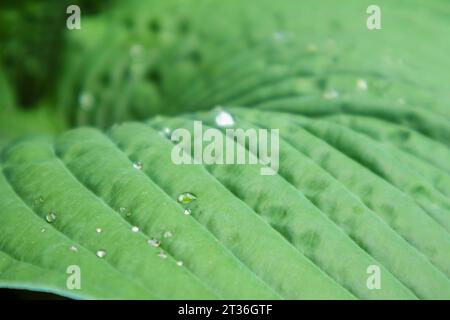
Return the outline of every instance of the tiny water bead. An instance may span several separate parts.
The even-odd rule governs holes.
[[[78,248],[76,246],[72,245],[69,247],[70,252],[71,251],[74,252],[78,252]]]
[[[185,209],[184,212],[185,215],[190,215],[192,213],[191,209]]]
[[[131,229],[131,231],[135,233],[139,232],[140,228],[139,230],[139,227],[135,226],[132,226]]]
[[[161,243],[160,242],[159,240],[152,238],[153,239],[149,239],[147,242],[150,246],[155,247],[159,247]]]
[[[133,167],[138,170],[142,170],[143,168],[143,162],[141,161],[136,161],[133,163]]]
[[[164,238],[169,238],[173,236],[172,232],[170,231],[165,231],[163,235]]]
[[[362,79],[358,79],[356,82],[356,86],[358,90],[363,91],[367,91],[368,87],[368,84],[366,80]]]
[[[170,128],[166,127],[162,129],[159,132],[159,134],[168,139],[172,138],[171,137],[171,132]]]
[[[335,91],[337,90],[332,89],[327,91],[323,94],[324,99],[329,100],[335,99],[339,97],[339,92]]]
[[[45,233],[46,232],[46,228],[44,227],[43,226],[40,230],[41,233]]]
[[[163,251],[161,251],[156,255],[159,257],[163,259],[166,259],[167,258],[167,254]]]
[[[217,109],[216,107],[217,114],[215,118],[215,122],[217,126],[222,127],[233,126],[235,123],[235,121],[231,114],[224,110],[220,107],[218,107]]]
[[[38,197],[33,200],[33,202],[34,206],[38,206],[44,203],[44,198],[41,196]]]
[[[119,210],[120,214],[127,216],[125,217],[130,217],[132,215],[131,211],[124,207],[120,207]]]
[[[48,213],[45,218],[48,223],[52,223],[56,220],[57,216],[56,218],[56,213],[52,211]]]
[[[96,233],[101,233],[103,231],[102,228],[98,227],[97,229],[96,227]]]
[[[100,258],[104,258],[106,255],[106,251],[104,250],[99,250],[96,252],[96,256]]]
[[[93,95],[87,92],[84,92],[79,95],[78,101],[81,108],[88,111],[89,110],[91,110],[94,105],[95,101],[95,99]]]
[[[175,263],[179,266],[183,266],[183,261],[178,261]]]
[[[186,204],[190,203],[195,200],[196,200],[197,197],[193,194],[189,192],[184,192],[178,196],[177,201],[181,204]]]

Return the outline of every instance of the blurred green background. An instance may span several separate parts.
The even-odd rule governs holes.
[[[173,114],[211,108],[218,104],[234,104],[232,97],[240,94],[239,87],[230,96],[222,95],[221,80],[250,63],[260,63],[267,72],[262,76],[270,78],[289,73],[290,64],[303,63],[305,70],[317,78],[312,88],[302,87],[301,95],[337,86],[345,94],[349,81],[359,77],[367,78],[372,88],[370,95],[396,102],[418,105],[436,110],[449,119],[448,101],[450,94],[448,88],[449,73],[450,3],[445,0],[381,0],[375,2],[382,8],[382,30],[369,31],[366,26],[366,8],[374,1],[356,0],[335,1],[327,0],[278,1],[258,0],[190,0],[68,1],[64,0],[20,1],[5,0],[0,3],[0,144],[23,134],[47,133],[52,134],[74,126],[89,125],[104,128],[126,120],[141,120],[159,114]],[[66,9],[72,3],[81,7],[81,30],[67,30],[66,25]],[[244,101],[251,108],[253,101]]]

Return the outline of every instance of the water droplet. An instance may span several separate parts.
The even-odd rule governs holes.
[[[143,168],[143,162],[141,161],[137,161],[133,163],[133,167],[138,170],[142,170]]]
[[[151,246],[156,247],[159,247],[161,243],[160,242],[159,240],[152,238],[154,239],[150,239],[146,242]]]
[[[71,251],[74,252],[78,252],[78,248],[76,246],[72,245],[69,247],[70,252]]]
[[[215,122],[217,126],[222,127],[233,126],[235,123],[234,119],[231,114],[224,110],[220,107],[219,106],[216,110],[217,114],[215,118]]]
[[[166,127],[162,129],[159,132],[159,134],[163,136],[168,139],[171,139],[171,132],[170,128]]]
[[[170,231],[165,231],[163,235],[164,238],[169,238],[173,236],[172,232]]]
[[[42,196],[38,196],[40,197],[35,198],[33,202],[35,206],[39,206],[40,205],[44,202],[44,198]]]
[[[157,254],[158,256],[159,257],[163,259],[166,259],[167,258],[167,254],[163,251],[161,251]]]
[[[179,266],[183,266],[183,261],[178,261],[175,263]]]
[[[193,212],[189,209],[185,209],[184,212],[185,215],[189,215]]]
[[[81,108],[88,111],[89,110],[91,110],[94,105],[95,101],[95,99],[93,95],[87,92],[86,92],[79,94],[79,101],[78,101]]]
[[[330,100],[335,99],[339,97],[339,93],[336,90],[332,89],[327,91],[323,94],[324,99]]]
[[[131,231],[136,233],[139,232],[140,228],[139,230],[139,227],[135,226],[132,226]]]
[[[45,233],[46,232],[46,228],[44,227],[43,226],[40,230],[41,233]]]
[[[102,231],[102,228],[96,228],[96,232],[99,233],[103,232]]]
[[[104,258],[106,255],[106,251],[104,250],[99,250],[96,252],[96,256],[100,258]]]
[[[186,204],[191,202],[195,200],[196,198],[197,197],[193,194],[189,192],[184,192],[178,196],[177,201],[182,204]]]
[[[55,213],[51,211],[51,212],[48,213],[45,218],[48,223],[53,223],[56,219],[56,215]]]
[[[366,80],[362,79],[358,79],[356,83],[357,89],[361,91],[366,91],[368,89],[368,85]]]
[[[131,211],[124,207],[120,207],[119,210],[120,213],[128,217],[131,216],[132,212],[131,214]]]

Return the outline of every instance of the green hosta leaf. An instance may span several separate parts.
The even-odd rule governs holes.
[[[227,1],[201,0],[159,0],[149,1],[131,0],[124,3],[119,3],[97,16],[83,18],[83,29],[67,33],[68,53],[64,61],[66,69],[61,83],[59,105],[70,125],[92,125],[102,128],[127,120],[142,120],[158,114],[170,115],[208,109],[218,105],[260,106],[281,98],[336,96],[374,103],[381,100],[382,107],[391,110],[399,106],[412,106],[439,113],[449,120],[448,103],[448,43],[440,40],[449,38],[448,18],[450,14],[448,6],[444,1],[432,0],[420,11],[416,6],[422,6],[422,0],[396,1],[380,0],[377,4],[387,14],[382,31],[369,31],[365,25],[367,2],[354,0],[339,2],[328,0],[286,0],[278,3],[271,0]],[[87,95],[92,103],[85,105],[80,98]],[[405,38],[405,29],[415,36]]]
[[[217,111],[178,118],[156,118],[144,124],[132,123],[115,126],[106,133],[93,129],[74,129],[54,139],[40,137],[23,139],[7,146],[2,152],[0,188],[0,286],[49,291],[76,298],[211,299],[217,298],[234,299],[353,299],[448,299],[450,295],[449,175],[448,170],[422,159],[419,154],[429,145],[419,143],[413,151],[396,146],[396,134],[386,134],[384,144],[368,133],[324,119],[306,119],[301,115],[233,108],[231,114],[236,128],[278,128],[280,132],[280,168],[276,175],[260,175],[261,165],[212,164],[208,165],[175,165],[171,159],[172,143],[167,137],[168,129],[185,128],[193,132],[193,119],[203,120],[206,128],[215,125]],[[81,290],[67,288],[67,267],[77,265],[81,272]],[[374,265],[381,270],[381,289],[371,290],[367,285],[367,268]],[[371,120],[374,126],[383,125],[377,132],[394,131],[398,128],[378,120]],[[448,146],[434,139],[445,159],[450,159]],[[427,138],[411,128],[403,127],[423,141]],[[238,149],[248,154],[248,145],[238,145]]]
[[[271,0],[246,1],[236,0],[146,1],[131,0],[91,17],[83,17],[83,29],[64,34],[68,43],[57,99],[66,121],[73,126],[90,125],[103,129],[80,128],[55,136],[33,136],[3,144],[2,139],[28,132],[54,133],[55,116],[44,114],[45,108],[29,114],[0,108],[0,287],[47,291],[74,298],[214,299],[450,299],[450,125],[447,52],[448,6],[443,1],[431,0],[418,15],[414,1],[379,1],[387,17],[382,31],[369,32],[363,24],[367,5],[359,0],[342,2],[307,0],[288,0],[278,3]],[[168,138],[174,129],[185,128],[193,135],[192,144],[207,148],[209,143],[195,136],[194,120],[202,120],[204,131],[215,126],[224,141],[233,142],[225,129],[279,129],[279,166],[274,175],[261,175],[262,164],[175,164],[171,156],[174,145]],[[5,81],[0,80],[0,103],[7,106],[15,103]],[[241,141],[237,148],[244,156],[262,160],[248,141]],[[380,288],[372,288],[368,283],[374,266],[380,271]],[[226,108],[231,114],[220,111],[199,112],[216,106],[243,106]],[[16,129],[5,129],[14,118],[20,119]],[[110,125],[128,120],[143,120],[158,115],[148,121]],[[405,38],[405,29],[416,36]],[[78,274],[80,287],[74,287]]]

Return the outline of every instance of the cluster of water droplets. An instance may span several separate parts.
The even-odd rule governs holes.
[[[188,204],[195,200],[196,196],[189,192],[184,192],[178,196],[177,201],[181,204]],[[51,223],[55,222],[57,217],[55,211],[51,211],[46,214],[45,219],[47,223]],[[155,238],[147,239],[147,244],[152,247],[157,248],[161,247],[161,241]],[[96,256],[101,259],[105,258],[107,255],[107,251],[104,249],[98,249],[95,253]],[[124,207],[120,207],[119,212],[124,215],[129,216],[131,215],[131,211]],[[165,259],[169,256],[165,251],[161,249],[157,254],[158,258]],[[173,237],[173,233],[169,230],[165,230],[162,237],[166,239]],[[69,251],[76,253],[78,252],[78,247],[74,245],[70,245],[68,248]],[[42,204],[44,201],[42,197],[39,197],[34,200],[35,205]],[[131,232],[136,233],[140,231],[140,228],[137,226],[131,226]],[[100,235],[104,230],[100,227],[96,227],[95,232]],[[183,261],[179,260],[175,264],[180,267],[184,265]],[[40,233],[44,233],[48,230],[44,227],[40,227]],[[185,209],[184,214],[188,215],[188,214],[192,213],[190,209]]]
[[[360,91],[367,91],[368,89],[368,84],[366,80],[364,79],[357,79],[356,84],[357,89]]]

